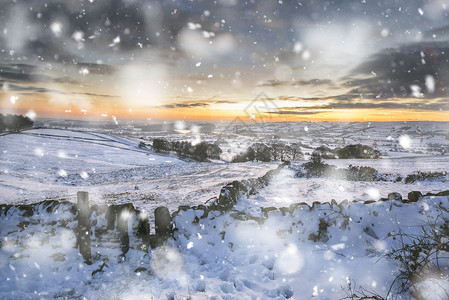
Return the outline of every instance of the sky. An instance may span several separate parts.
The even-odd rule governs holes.
[[[178,0],[153,1],[123,0],[89,0],[83,1],[43,0],[13,1],[0,0],[0,113],[26,114],[31,117],[80,118],[127,118],[205,120],[232,120],[236,118],[265,119],[276,121],[399,121],[417,120],[449,121],[449,0],[407,1],[383,0],[300,1]]]

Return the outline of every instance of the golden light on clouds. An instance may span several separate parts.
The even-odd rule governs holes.
[[[268,100],[269,104],[254,99],[248,100],[241,98],[234,99],[218,98],[206,100],[199,98],[197,102],[193,96],[189,101],[179,102],[172,102],[168,99],[161,103],[176,103],[171,105],[147,105],[130,101],[122,101],[119,96],[103,95],[94,96],[74,93],[63,94],[53,93],[21,94],[17,97],[15,93],[3,92],[1,96],[1,106],[5,113],[24,114],[31,110],[35,111],[38,118],[43,117],[74,118],[82,117],[99,118],[114,116],[118,118],[180,119],[193,120],[231,120],[235,118],[262,119],[266,121],[334,121],[338,122],[359,121],[449,121],[449,112],[445,111],[420,110],[416,109],[374,108],[339,108],[331,109],[327,107],[332,104],[331,100],[308,101],[304,100],[291,101],[291,100],[274,101]],[[416,99],[402,99],[395,103],[413,101],[419,101]],[[365,99],[363,103],[375,103]]]

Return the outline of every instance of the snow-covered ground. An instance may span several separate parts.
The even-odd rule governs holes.
[[[100,132],[119,136],[132,137],[147,142],[156,137],[161,137],[172,140],[206,141],[213,142],[218,141],[225,152],[238,153],[254,142],[268,142],[277,141],[301,143],[303,153],[310,153],[318,146],[325,145],[331,148],[342,147],[351,144],[365,144],[373,147],[390,157],[399,157],[425,155],[436,155],[449,152],[449,122],[349,122],[265,122],[249,119],[238,122],[220,122],[216,123],[206,122],[166,121],[162,122],[143,120],[119,120],[120,125],[116,125],[112,120],[99,120],[95,122],[89,122],[54,120],[41,120],[36,123],[40,125],[63,129],[67,127],[89,132]]]
[[[96,299],[340,299],[350,294],[349,283],[356,292],[364,290],[386,297],[395,278],[399,273],[400,262],[384,256],[393,249],[401,246],[400,239],[393,237],[398,234],[423,235],[421,227],[431,224],[444,225],[444,218],[448,218],[449,200],[447,196],[437,197],[426,197],[415,203],[405,204],[398,201],[375,202],[371,204],[353,203],[340,206],[320,205],[313,208],[301,205],[285,215],[279,210],[270,211],[265,217],[232,212],[225,213],[211,211],[204,219],[202,210],[182,210],[174,220],[178,230],[165,246],[145,252],[133,249],[121,257],[119,247],[103,241],[93,246],[93,265],[85,265],[75,246],[73,214],[63,205],[57,209],[57,213],[48,213],[43,207],[31,217],[25,217],[12,209],[5,215],[0,216],[2,240],[0,251],[0,299],[81,298]],[[448,274],[433,276],[430,272],[419,286],[426,299],[444,299],[449,288]],[[438,266],[442,270],[449,267],[447,252],[441,251]],[[393,297],[397,296],[398,283],[392,287]]]
[[[91,202],[99,204],[122,203],[133,202],[136,206],[150,210],[161,205],[167,206],[172,210],[183,204],[191,205],[200,204],[218,195],[222,186],[229,182],[245,178],[261,176],[269,169],[277,167],[277,163],[255,163],[233,164],[220,162],[214,163],[203,163],[181,160],[175,157],[154,153],[147,149],[138,148],[139,142],[132,138],[122,138],[111,135],[67,130],[45,129],[36,129],[17,134],[0,135],[0,203],[31,203],[49,199],[76,201],[76,192],[81,190],[89,192]]]
[[[346,168],[350,165],[357,166],[368,166],[374,168],[383,174],[389,174],[390,180],[380,181],[351,181],[335,178],[299,178],[295,176],[295,170],[302,162],[295,162],[291,168],[286,168],[279,173],[266,188],[262,189],[255,195],[247,199],[255,205],[263,207],[276,206],[286,206],[296,202],[305,202],[311,204],[315,202],[328,202],[333,199],[339,202],[346,200],[351,201],[379,200],[381,198],[388,198],[388,194],[395,192],[401,194],[403,198],[407,198],[407,194],[412,191],[419,191],[423,194],[430,193],[436,193],[445,190],[449,190],[449,179],[435,180],[416,181],[405,185],[404,178],[408,175],[419,171],[426,172],[436,171],[443,172],[449,170],[449,156],[421,156],[417,157],[384,158],[375,160],[352,159],[338,160],[326,160],[326,163],[342,168]],[[395,179],[400,176],[403,180],[395,182]]]
[[[323,206],[312,211],[302,205],[286,216],[277,210],[268,213],[268,218],[262,222],[256,222],[263,217],[260,207],[285,207],[298,202],[310,203],[350,200],[376,200],[398,191],[405,199],[409,191],[436,192],[449,189],[447,180],[422,181],[406,184],[402,181],[353,182],[332,178],[296,178],[294,169],[306,161],[297,161],[274,177],[270,184],[249,197],[240,199],[232,213],[211,212],[208,217],[192,224],[195,216],[201,217],[201,211],[182,211],[175,220],[178,230],[165,247],[154,249],[147,253],[132,249],[122,258],[118,250],[100,245],[94,246],[94,263],[90,266],[84,264],[75,247],[74,222],[63,209],[57,215],[41,214],[44,222],[20,223],[15,215],[0,217],[0,299],[78,298],[97,299],[266,299],[338,299],[346,296],[345,289],[350,281],[353,287],[361,286],[385,296],[397,273],[397,263],[382,256],[395,246],[390,233],[397,233],[400,228],[410,233],[418,233],[420,226],[442,216],[447,217],[448,197],[425,197],[419,203],[379,202],[368,205],[356,202],[345,208]],[[0,136],[0,204],[33,203],[48,199],[76,201],[76,191],[88,191],[91,204],[131,203],[152,215],[154,208],[161,205],[167,206],[172,213],[180,205],[197,205],[219,195],[220,189],[229,182],[260,176],[277,167],[279,162],[267,163],[253,162],[232,164],[224,161],[201,163],[155,153],[138,147],[140,141],[149,142],[153,137],[162,136],[175,139],[216,141],[221,125],[209,126],[207,132],[197,131],[181,135],[168,125],[138,128],[136,124],[125,127],[101,129],[74,126],[70,129],[38,129]],[[255,127],[265,139],[277,134],[281,140],[299,142],[304,145],[303,152],[312,152],[314,147],[324,144],[334,147],[352,143],[373,145],[383,153],[379,160],[327,160],[326,163],[342,168],[352,166],[372,166],[381,173],[404,177],[418,171],[449,171],[449,156],[441,155],[448,146],[448,123],[412,123],[296,123],[265,124],[265,128]],[[234,135],[226,144],[230,153],[236,153],[254,141],[254,136]],[[317,234],[321,218],[328,223],[327,237],[314,242],[309,237]],[[437,295],[427,299],[446,299],[437,288]],[[447,290],[447,276],[435,286],[439,284]],[[400,143],[400,136],[408,136],[410,140]]]

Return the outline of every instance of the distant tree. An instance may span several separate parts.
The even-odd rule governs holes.
[[[239,162],[254,161],[256,156],[255,153],[254,149],[252,147],[248,147],[245,152],[239,154],[235,156],[231,161],[236,163]]]
[[[291,144],[287,144],[278,141],[270,144],[260,143],[254,143],[243,152],[235,156],[232,161],[233,162],[258,161],[267,162],[280,160],[281,161],[291,161],[297,160],[303,157],[302,154],[300,145],[295,143]]]
[[[336,156],[333,150],[327,146],[323,145],[322,145],[318,147],[313,151],[319,154],[322,158],[327,159],[332,159],[336,158]]]
[[[9,130],[9,131],[16,132],[20,131],[20,130],[32,128],[33,124],[34,126],[34,121],[29,118],[29,117],[21,115],[14,115],[8,114],[6,115],[0,114],[0,130],[1,132]]]
[[[367,145],[355,144],[357,145],[350,145],[343,147],[345,148],[336,149],[336,155],[341,159],[376,159],[380,157],[380,152]]]
[[[380,176],[377,170],[371,167],[365,166],[355,166],[349,165],[348,169],[345,170],[346,175],[346,179],[350,181],[374,181],[379,180]]]
[[[220,159],[221,155],[223,152],[221,148],[219,146],[217,142],[216,143],[210,144],[208,144],[207,149],[207,156],[212,159]]]
[[[301,150],[301,145],[296,143],[293,143],[289,145],[288,151],[289,157],[286,157],[285,160],[295,161],[296,160],[304,158]]]
[[[297,172],[297,176],[301,177],[305,177],[309,178],[314,177],[320,177],[327,176],[336,168],[333,166],[331,166],[327,164],[323,163],[321,156],[319,153],[314,152],[311,156],[310,160],[302,165],[301,166],[303,171]]]
[[[156,152],[162,152],[169,151],[168,146],[168,141],[167,141],[164,139],[157,138],[153,140],[153,150]]]
[[[202,142],[198,144],[196,144],[193,148],[193,158],[198,161],[202,161],[203,162],[208,161],[208,151],[207,153],[208,148],[208,144],[206,142]]]
[[[252,146],[255,152],[255,160],[265,162],[270,162],[272,159],[272,148],[265,144],[261,143],[257,143]]]
[[[173,152],[182,157],[191,158],[198,161],[205,162],[210,160],[208,159],[219,159],[222,152],[221,148],[219,147],[217,143],[212,144],[205,142],[201,142],[195,145],[189,142],[185,141],[175,141],[171,142],[161,138],[157,138],[153,140],[153,149],[155,152],[166,153]]]

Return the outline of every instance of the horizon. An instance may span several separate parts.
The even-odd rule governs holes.
[[[255,121],[252,121],[252,125],[271,123],[413,123],[420,122],[424,123],[426,122],[430,123],[434,122],[443,123],[449,123],[449,121],[444,120],[440,121],[426,120],[409,120],[377,121],[373,121],[369,120],[365,121],[338,121],[316,120],[300,120],[296,121],[288,120],[264,120],[259,122]],[[222,123],[233,123],[237,118],[224,120],[204,119],[168,119],[146,118],[117,118],[117,121],[132,122],[136,121],[144,123],[146,122],[151,123],[165,123],[188,122]],[[110,122],[114,123],[114,120],[104,117],[90,117],[86,116],[80,117],[76,117],[72,116],[72,118],[48,117],[41,117],[33,119],[34,122],[41,122],[49,120],[60,121],[68,121],[91,122]]]

